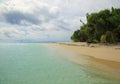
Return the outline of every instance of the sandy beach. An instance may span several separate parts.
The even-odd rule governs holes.
[[[85,57],[86,58],[88,59],[87,64],[83,64],[86,65],[88,67],[89,65],[91,69],[91,67],[97,67],[98,70],[105,71],[105,73],[101,73],[112,77],[114,77],[119,78],[120,72],[120,45],[109,45],[109,46],[97,44],[90,44],[89,46],[85,43],[81,43],[77,42],[79,43],[70,42],[67,42],[63,43],[50,43],[46,45],[56,48],[59,48],[64,51],[65,50],[69,52],[75,53],[77,56],[78,57],[70,56],[66,56],[67,58],[68,59],[76,63],[81,64],[82,62],[81,63],[81,58]],[[99,74],[101,74],[100,72]]]
[[[114,45],[108,46],[97,44],[92,44],[88,46],[86,43],[81,43],[77,42],[79,43],[69,42],[65,42],[67,43],[52,43],[48,44],[50,45],[58,47],[61,47],[65,49],[66,50],[68,50],[72,52],[76,53],[80,55],[89,56],[96,58],[99,58],[105,60],[113,61],[120,62],[120,45]]]

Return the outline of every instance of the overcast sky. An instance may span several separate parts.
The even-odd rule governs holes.
[[[81,24],[82,25],[79,21],[81,18],[85,23],[86,21],[86,17],[85,19],[86,13],[96,12],[102,9],[110,9],[112,6],[116,8],[120,8],[120,0],[0,0],[0,42],[31,42],[50,41],[70,41],[70,37],[75,30],[80,28]]]

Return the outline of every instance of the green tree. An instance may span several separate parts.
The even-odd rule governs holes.
[[[109,43],[115,43],[116,42],[116,38],[112,32],[111,31],[107,31],[106,34],[106,42]]]
[[[112,6],[111,10],[105,9],[106,10],[102,10],[98,12],[89,14],[88,12],[86,16],[87,21],[86,25],[83,21],[80,20],[81,23],[82,21],[83,26],[81,26],[80,30],[74,32],[74,33],[71,38],[72,40],[77,41],[86,41],[88,40],[92,42],[102,42],[113,43],[120,42],[120,8],[113,8]]]
[[[79,34],[80,30],[76,30],[71,37],[71,39],[75,42],[79,42],[80,41],[80,37]]]

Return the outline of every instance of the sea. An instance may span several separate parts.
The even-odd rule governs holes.
[[[60,54],[56,49],[50,47],[50,46],[48,47],[44,45],[41,43],[0,43],[0,84],[120,84],[120,80],[114,80],[110,78],[96,73],[97,72],[99,72],[100,71],[96,69],[92,69],[85,67],[82,65],[73,62],[63,57],[65,56],[60,56],[64,54]],[[91,72],[91,70],[96,70],[95,73]],[[65,55],[69,55],[67,54],[65,53]]]

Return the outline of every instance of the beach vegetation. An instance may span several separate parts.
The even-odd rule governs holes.
[[[102,43],[106,43],[106,35],[102,35],[100,39],[101,44]]]
[[[79,30],[75,31],[71,37],[72,40],[76,42],[76,41],[79,42],[77,41],[82,42],[87,42],[88,40],[92,42],[93,43],[100,43],[98,42],[107,43],[115,43],[120,42],[120,8],[113,8],[113,6],[110,10],[108,9],[102,10],[98,12],[92,13],[91,14],[87,13],[86,16],[87,22],[85,23],[83,23],[84,22],[80,20],[80,22],[82,22],[83,25],[81,26]]]

